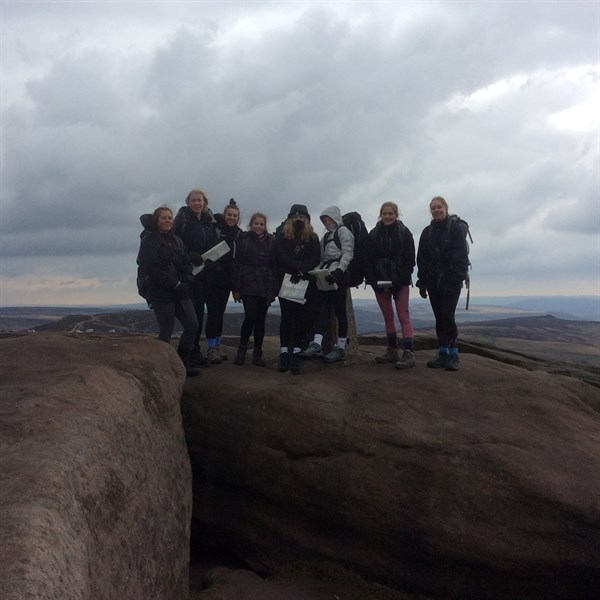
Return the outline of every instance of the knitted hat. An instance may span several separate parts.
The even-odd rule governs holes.
[[[310,214],[309,214],[306,206],[305,205],[297,204],[292,205],[292,206],[288,215],[288,219],[296,215],[301,215],[305,216],[310,222]]]

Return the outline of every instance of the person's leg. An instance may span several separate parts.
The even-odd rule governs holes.
[[[374,293],[384,320],[387,341],[387,350],[382,356],[375,357],[375,361],[381,364],[386,363],[395,363],[399,360],[397,334],[392,302],[392,292],[389,290]]]
[[[412,323],[410,319],[409,308],[409,303],[410,287],[407,285],[401,287],[394,295],[394,300],[396,309],[400,323],[402,335],[403,353],[395,365],[397,369],[401,369],[410,368],[415,366],[413,331]]]
[[[281,315],[280,324],[280,343],[279,366],[279,371],[284,372],[288,371],[290,367],[289,352],[289,347],[292,335],[293,320],[293,309],[294,303],[285,299],[279,298]]]
[[[266,366],[263,356],[262,348],[265,332],[266,317],[269,305],[266,298],[262,297],[258,297],[256,304],[256,316],[254,326],[254,340],[253,359],[252,361],[255,366]]]
[[[206,301],[205,284],[200,278],[196,278],[192,287],[191,294],[198,325],[197,331],[194,338],[193,351],[200,351],[200,346],[199,341],[201,336],[204,323],[204,309]]]
[[[322,357],[322,343],[324,335],[327,330],[331,308],[332,297],[332,293],[316,290],[314,297],[314,306],[300,305],[299,316],[295,322],[295,329],[294,342],[296,347],[302,347],[304,335],[307,327],[312,321],[312,315],[314,315],[314,328],[315,332],[312,340],[304,351],[299,352],[301,357],[306,358]]]
[[[438,341],[439,349],[438,355],[433,359],[427,362],[427,366],[431,368],[445,368],[448,358],[448,343],[445,330],[443,306],[443,293],[438,289],[429,289],[428,287],[427,291],[431,306],[435,317],[436,329],[436,333]]]
[[[240,338],[240,346],[247,347],[250,337],[254,330],[257,318],[258,310],[258,302],[259,298],[255,296],[242,296],[242,300],[245,316],[241,327]]]
[[[458,331],[455,318],[455,313],[461,291],[461,286],[453,286],[444,290],[443,299],[442,316],[445,329],[445,337],[447,341],[449,352],[448,360],[445,366],[446,370],[456,371],[459,369],[458,346]]]
[[[175,302],[154,302],[153,300],[152,305],[159,328],[159,332],[158,339],[167,343],[170,343],[175,321]]]
[[[198,326],[198,322],[196,316],[193,303],[190,298],[186,298],[175,303],[175,316],[181,324],[183,329],[183,332],[179,340],[178,347],[179,349],[188,353],[192,350]]]

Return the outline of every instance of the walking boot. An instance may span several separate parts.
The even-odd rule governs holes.
[[[449,355],[447,352],[439,352],[437,356],[433,359],[427,362],[427,366],[430,368],[445,368],[447,364]]]
[[[402,356],[395,364],[395,368],[399,370],[404,369],[411,368],[415,366],[415,359],[414,354],[411,350],[405,349],[403,352]]]
[[[253,355],[252,364],[256,366],[262,367],[266,367],[266,363],[263,357],[263,354],[262,349],[257,349],[256,347],[253,351]]]
[[[237,352],[233,362],[237,365],[244,365],[246,355],[247,347],[243,346],[239,345],[241,346],[238,346]]]
[[[216,364],[221,364],[222,360],[220,357],[216,346],[214,346],[208,350],[208,353],[207,358],[209,363],[213,365]]]
[[[459,357],[458,353],[459,352],[449,353],[447,362],[445,366],[445,369],[451,371],[455,371],[459,370]]]
[[[205,368],[210,366],[210,364],[202,354],[200,348],[195,348],[190,351],[189,358],[190,363],[193,367],[198,368]]]
[[[303,373],[303,370],[300,359],[300,353],[292,353],[290,360],[290,369],[293,374],[299,374]]]
[[[186,350],[178,350],[178,354],[186,370],[186,377],[198,376],[201,372],[197,368],[192,365],[189,356],[190,352]]]
[[[282,352],[279,356],[279,366],[278,368],[279,372],[287,372],[290,368],[290,362],[289,353],[287,352]]]
[[[397,363],[399,359],[399,356],[397,348],[388,347],[386,351],[383,355],[375,357],[375,361],[380,364],[387,363]]]
[[[215,346],[217,354],[222,361],[228,360],[228,355],[221,349],[220,345],[216,345],[218,346]]]

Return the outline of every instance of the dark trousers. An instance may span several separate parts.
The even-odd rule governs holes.
[[[218,288],[210,287],[205,281],[201,280],[195,282],[192,292],[194,308],[198,323],[198,328],[194,340],[194,348],[198,348],[203,327],[205,306],[206,306],[206,338],[208,339],[217,337],[219,312],[219,301]],[[222,321],[222,313],[221,315],[221,323]]]
[[[441,286],[440,288],[434,289],[427,289],[431,305],[436,321],[436,333],[440,347],[455,347],[457,343],[458,333],[455,317],[455,313],[461,291],[461,286]]]
[[[323,291],[319,290],[317,293],[317,304],[316,333],[324,335],[329,328],[331,308],[333,308],[338,325],[338,337],[343,338],[347,338],[348,324],[346,305],[347,288],[339,286],[337,290],[333,291]]]
[[[281,312],[280,331],[280,343],[281,347],[295,347],[302,348],[304,330],[307,324],[307,317],[309,309],[306,304],[301,304],[284,299],[279,298]]]
[[[152,302],[153,310],[159,326],[159,339],[170,344],[176,318],[180,322],[183,328],[183,332],[179,340],[178,349],[182,351],[188,351],[192,348],[198,327],[198,322],[191,298],[169,302]]]
[[[265,297],[251,296],[242,296],[241,299],[243,304],[245,315],[241,328],[240,339],[240,345],[246,347],[248,343],[250,336],[254,334],[254,349],[261,349],[264,337],[266,317],[269,306]]]

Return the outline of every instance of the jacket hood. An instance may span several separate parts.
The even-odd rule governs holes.
[[[339,226],[343,225],[343,221],[342,216],[340,209],[336,206],[330,206],[321,213],[320,217],[327,216],[334,220],[338,227]]]
[[[140,216],[140,220],[142,227],[146,230],[151,230],[152,228],[152,214],[148,213],[149,214],[144,214]]]

